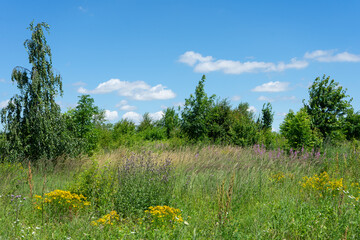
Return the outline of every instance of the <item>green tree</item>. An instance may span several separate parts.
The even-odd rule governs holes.
[[[343,125],[345,130],[347,139],[350,140],[355,138],[356,139],[360,139],[360,112],[354,112],[354,110],[352,109],[350,109],[346,116],[345,120]]]
[[[236,145],[243,146],[249,146],[253,145],[258,142],[260,128],[259,124],[255,122],[254,117],[254,113],[251,111],[249,111],[249,103],[240,103],[237,108],[232,111],[231,116],[231,121],[232,121],[230,129],[231,142]]]
[[[77,139],[79,144],[80,151],[90,154],[96,149],[99,135],[99,130],[104,121],[104,111],[99,110],[99,108],[94,105],[94,99],[89,96],[91,95],[80,95],[76,108],[70,110],[66,113],[66,117],[68,117],[67,126],[71,133],[72,132]]]
[[[211,141],[215,143],[229,143],[230,141],[230,129],[232,124],[231,113],[232,115],[232,110],[230,104],[230,102],[226,99],[222,100],[218,100],[210,110],[209,115],[208,132],[207,134]]]
[[[195,140],[201,140],[206,138],[208,130],[207,125],[208,123],[209,113],[214,103],[215,95],[208,97],[204,89],[204,83],[206,79],[205,75],[203,75],[197,86],[195,90],[195,97],[192,93],[189,98],[185,99],[185,103],[184,108],[181,114],[182,118],[181,129],[190,139]]]
[[[163,118],[160,121],[160,125],[165,128],[167,138],[169,138],[174,137],[176,129],[179,127],[180,122],[179,117],[174,108],[174,107],[170,108],[167,108],[164,112]]]
[[[272,111],[272,107],[270,103],[266,103],[268,104],[264,104],[262,110],[262,115],[261,124],[263,129],[271,129],[272,127],[273,120],[274,114]]]
[[[322,141],[320,134],[317,129],[313,130],[311,125],[311,117],[309,116],[303,107],[300,111],[295,114],[291,109],[280,126],[280,133],[287,139],[289,146],[293,148],[298,149],[303,147],[309,149],[316,147],[319,147]]]
[[[11,80],[16,83],[20,93],[11,98],[7,107],[2,109],[1,114],[1,121],[5,129],[8,155],[14,158],[28,158],[32,161],[42,157],[53,159],[65,152],[66,148],[61,140],[64,125],[63,123],[59,105],[55,101],[56,95],[62,96],[62,84],[60,75],[54,74],[52,67],[52,59],[51,51],[44,34],[44,30],[49,32],[49,26],[45,23],[40,23],[35,26],[32,21],[29,28],[32,33],[31,39],[25,40],[24,45],[27,50],[29,62],[31,65],[31,70],[17,66],[12,73]]]
[[[309,91],[309,100],[307,104],[303,100],[304,106],[311,119],[313,127],[319,129],[324,139],[330,136],[337,131],[341,131],[341,120],[348,112],[351,108],[351,104],[352,99],[345,100],[350,96],[346,95],[346,90],[336,82],[334,80],[330,80],[329,76],[324,75],[322,79],[319,77],[315,79],[314,83],[310,86]]]

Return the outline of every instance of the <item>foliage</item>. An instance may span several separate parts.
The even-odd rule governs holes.
[[[170,207],[165,205],[166,206],[151,206],[144,212],[149,216],[147,216],[150,220],[153,226],[160,228],[170,227],[174,227],[176,223],[181,223],[184,221],[181,215],[181,210],[176,208]]]
[[[350,96],[346,95],[346,90],[336,82],[334,80],[330,80],[330,76],[327,77],[324,75],[321,80],[318,76],[314,82],[309,88],[309,100],[307,104],[303,101],[305,109],[311,118],[312,126],[318,129],[324,138],[330,137],[332,132],[341,130],[341,120],[348,112],[351,108],[351,104],[352,99],[345,100]]]
[[[112,132],[112,139],[115,143],[116,148],[117,147],[121,145],[126,146],[131,146],[137,141],[136,128],[135,124],[133,122],[126,119],[123,119],[116,123],[115,122]]]
[[[329,174],[326,172],[324,172],[319,175],[315,174],[315,175],[311,177],[307,177],[307,176],[303,177],[303,181],[301,182],[300,183],[303,189],[310,191],[315,191],[321,197],[325,196],[329,194],[335,196],[343,192],[346,188],[346,187],[343,182],[343,178],[337,179],[330,178]]]
[[[7,107],[2,109],[1,116],[1,121],[5,128],[6,139],[8,143],[8,156],[17,159],[27,158],[34,160],[44,157],[48,159],[53,159],[67,151],[63,137],[64,127],[60,111],[60,107],[55,103],[55,98],[58,94],[62,95],[62,84],[60,75],[55,75],[52,68],[51,50],[47,43],[43,30],[49,31],[49,26],[45,23],[40,23],[35,26],[31,23],[29,29],[32,33],[31,39],[26,40],[24,44],[29,55],[29,63],[33,66],[31,70],[20,67],[14,69],[11,77],[12,81],[16,83],[20,93],[11,98]]]
[[[272,107],[270,103],[266,103],[268,104],[264,104],[262,110],[262,115],[261,124],[263,129],[270,129],[270,131],[272,126],[274,114],[272,111]]]
[[[167,108],[164,112],[163,118],[160,121],[160,126],[164,127],[165,129],[166,134],[167,138],[171,138],[176,136],[178,129],[178,128],[180,125],[180,121],[179,117],[174,108],[174,107],[170,108]]]
[[[80,194],[72,193],[70,191],[58,190],[58,189],[51,192],[46,193],[44,198],[39,195],[34,195],[35,201],[35,208],[40,211],[44,211],[51,217],[67,217],[67,216],[71,217],[91,204],[87,200],[86,202],[86,197]]]
[[[291,148],[299,149],[303,147],[310,149],[319,147],[322,141],[320,135],[317,131],[312,129],[311,124],[311,119],[305,110],[306,109],[302,109],[295,114],[291,109],[280,126],[280,133],[287,139],[289,144]]]
[[[160,161],[154,159],[151,153],[145,153],[144,155],[140,156],[133,155],[125,161],[123,165],[119,166],[117,174],[118,183],[117,184],[118,187],[115,195],[115,210],[120,213],[127,216],[135,214],[136,215],[140,213],[150,206],[168,204],[171,196],[171,191],[173,182],[172,175],[172,166],[170,160]]]
[[[110,213],[103,216],[97,220],[96,221],[92,221],[91,224],[94,226],[110,226],[115,224],[113,223],[118,223],[120,220],[118,213],[115,211],[111,211]]]
[[[93,153],[97,146],[99,138],[99,132],[95,129],[100,127],[103,123],[104,119],[104,112],[100,111],[98,107],[94,105],[94,99],[87,95],[81,95],[77,104],[76,108],[68,111],[65,115],[67,119],[67,127],[69,131],[73,134],[79,143],[79,148],[83,151],[89,154]]]
[[[236,109],[232,113],[232,124],[230,130],[231,142],[236,145],[243,146],[251,146],[258,142],[259,132],[259,126],[254,120],[254,116],[253,112],[249,111],[249,103],[240,103]]]
[[[224,100],[216,102],[209,112],[208,129],[208,134],[207,132],[208,137],[212,142],[217,143],[229,143],[230,141],[230,130],[232,122],[232,112],[231,108],[230,103],[228,100],[224,99]]]
[[[190,139],[195,141],[200,140],[206,139],[208,131],[208,126],[211,107],[213,106],[215,96],[208,97],[204,89],[204,83],[206,79],[205,75],[203,75],[197,86],[195,90],[195,95],[191,94],[189,98],[185,99],[185,103],[184,108],[181,114],[182,118],[181,128],[185,135]]]
[[[355,139],[360,139],[360,113],[358,112],[354,112],[354,110],[352,109],[350,109],[347,114],[345,118],[343,123],[344,127],[343,126],[345,134],[346,132],[346,137],[348,140]]]
[[[2,194],[6,195],[16,191],[23,185],[25,185],[26,181],[26,171],[20,163],[16,163],[4,162],[0,164],[0,194]]]
[[[94,208],[101,212],[105,212],[109,208],[113,208],[113,202],[116,177],[116,172],[107,166],[100,168],[94,161],[91,166],[91,167],[81,172],[76,176],[74,180],[70,185],[70,191],[78,194],[86,196],[91,203]]]

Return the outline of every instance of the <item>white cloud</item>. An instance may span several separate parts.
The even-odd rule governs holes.
[[[294,96],[285,96],[281,98],[281,100],[286,101],[295,101],[298,99]]]
[[[122,100],[115,106],[118,107],[120,110],[125,111],[132,111],[137,109],[137,107],[135,106],[129,105],[127,101],[126,100]]]
[[[194,51],[188,51],[179,57],[179,62],[185,63],[186,64],[190,66],[194,66],[197,62],[208,62],[213,60],[213,58],[214,57],[210,56],[203,57],[201,54],[193,52]]]
[[[77,82],[76,82],[71,85],[75,86],[86,86],[87,84],[81,81]]]
[[[9,100],[4,100],[6,101],[1,101],[0,104],[0,109],[7,107],[7,106],[9,102]]]
[[[313,59],[320,62],[360,62],[360,55],[357,55],[346,52],[347,51],[335,54],[335,50],[315,50],[317,51],[310,52],[306,52],[304,56],[304,58],[311,59]]]
[[[123,111],[132,111],[137,109],[137,107],[135,106],[128,105],[124,105],[119,108],[119,109]]]
[[[289,82],[284,82],[274,81],[276,82],[271,81],[270,82],[262,84],[263,85],[258,86],[251,90],[254,92],[279,92],[288,91],[289,89]]]
[[[164,113],[163,111],[158,111],[160,112],[150,113],[149,112],[149,116],[152,120],[157,121],[161,119],[163,117]]]
[[[111,79],[107,81],[100,84],[93,90],[88,90],[81,87],[78,90],[79,93],[105,94],[112,92],[117,91],[120,96],[124,96],[136,100],[144,100],[142,101],[151,100],[162,100],[174,98],[176,95],[172,90],[168,89],[161,84],[154,86],[153,87],[142,81],[129,82],[127,81],[122,81],[118,79]]]
[[[117,119],[118,117],[118,112],[116,111],[105,110],[105,119],[109,121],[112,121]]]
[[[122,100],[115,106],[117,107],[124,106],[122,105],[127,105],[128,103],[128,101],[126,100]]]
[[[220,59],[215,61],[212,56],[208,56],[204,57],[200,53],[196,53],[192,51],[189,51],[180,56],[179,61],[184,63],[190,66],[194,66],[194,72],[204,72],[221,71],[227,74],[237,74],[257,72],[278,72],[283,71],[287,69],[299,69],[304,68],[308,66],[308,62],[302,60],[298,60],[295,58],[291,59],[290,63],[278,62],[280,63],[264,62],[250,61],[244,62],[229,60]]]
[[[255,113],[257,110],[254,106],[249,106],[249,109],[248,107],[247,111]]]
[[[139,114],[135,112],[131,111],[126,113],[122,116],[122,119],[126,119],[130,121],[132,121],[136,124],[139,124],[141,122],[142,118],[143,117]]]
[[[0,77],[0,82],[5,83],[7,81],[5,79],[1,78]]]
[[[276,100],[274,98],[270,98],[265,96],[262,96],[258,97],[258,100],[261,101],[272,102]]]
[[[297,98],[294,96],[284,96],[280,97],[280,96],[273,98],[265,96],[259,96],[257,99],[257,100],[262,101],[270,102],[279,101],[297,101]]]
[[[79,93],[83,94],[87,94],[88,92],[85,88],[81,87],[76,91]]]
[[[287,113],[281,112],[280,112],[276,114],[277,116],[284,117],[288,114]]]
[[[241,97],[237,95],[235,96],[234,96],[230,99],[233,101],[238,101],[242,98]]]

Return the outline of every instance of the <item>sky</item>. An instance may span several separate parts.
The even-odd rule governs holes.
[[[95,100],[95,104],[105,111],[107,120],[113,123],[125,118],[138,122],[147,111],[154,120],[161,118],[163,109],[182,106],[193,92],[202,75],[206,75],[205,90],[208,95],[215,94],[218,99],[227,99],[234,108],[241,102],[247,102],[256,115],[260,114],[264,103],[270,102],[275,113],[273,127],[276,132],[289,109],[298,111],[308,99],[308,88],[315,79],[325,74],[347,89],[347,94],[351,96],[354,109],[358,112],[360,103],[360,30],[360,1],[350,0],[287,1],[173,0],[116,0],[92,1],[88,0],[40,1],[3,1],[0,5],[0,108],[5,107],[10,98],[18,92],[15,84],[11,82],[11,72],[15,66],[30,68],[28,56],[23,44],[25,40],[31,38],[31,32],[27,29],[30,23],[47,22],[50,26],[50,34],[45,35],[52,52],[53,69],[62,76],[64,95],[56,99],[64,112],[75,106],[81,94],[88,94]]]

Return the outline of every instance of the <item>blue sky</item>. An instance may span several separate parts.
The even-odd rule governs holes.
[[[307,99],[309,86],[316,77],[326,74],[348,89],[347,93],[352,97],[355,110],[359,110],[360,98],[360,30],[359,1],[246,1],[158,0],[88,1],[84,0],[60,1],[35,1],[2,1],[0,9],[0,107],[5,106],[7,101],[17,92],[16,86],[11,83],[11,71],[16,66],[29,67],[27,55],[23,42],[32,35],[26,28],[33,19],[35,23],[44,21],[50,25],[50,34],[46,37],[52,50],[53,68],[62,75],[64,94],[58,101],[64,111],[75,106],[79,96],[83,93],[90,94],[95,100],[95,104],[106,111],[108,119],[113,123],[124,117],[138,121],[143,113],[148,112],[155,118],[160,118],[162,109],[183,104],[185,99],[192,93],[204,73],[207,78],[205,85],[207,95],[216,94],[220,99],[227,98],[234,107],[241,102],[248,102],[258,115],[263,104],[270,100],[275,112],[274,130],[278,128],[289,108],[297,111],[302,105],[302,100]]]

